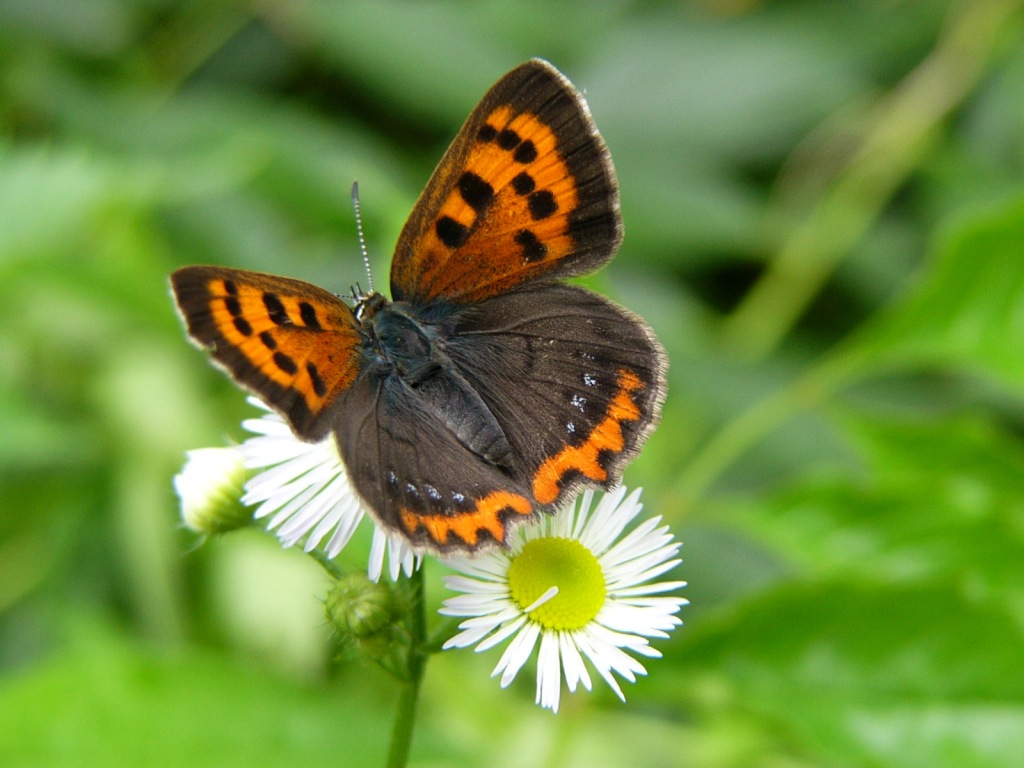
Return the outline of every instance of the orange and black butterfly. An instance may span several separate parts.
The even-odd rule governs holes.
[[[355,489],[380,524],[407,537],[414,546],[441,552],[468,551],[506,541],[511,526],[555,509],[583,486],[613,486],[656,422],[665,393],[666,359],[656,338],[643,320],[590,291],[559,280],[595,270],[613,256],[623,238],[617,184],[611,160],[580,93],[551,64],[533,59],[503,76],[475,108],[433,174],[400,235],[391,267],[391,300],[376,292],[358,297],[354,309],[328,291],[295,279],[220,267],[187,267],[172,274],[173,292],[192,338],[237,380],[281,414],[299,438],[315,442],[333,434]]]

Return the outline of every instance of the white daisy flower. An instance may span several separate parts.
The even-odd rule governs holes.
[[[266,411],[262,416],[242,422],[243,427],[254,434],[239,446],[246,468],[258,471],[246,483],[242,502],[247,505],[258,505],[254,516],[258,519],[270,517],[266,527],[275,533],[284,546],[290,547],[302,541],[306,552],[313,550],[326,538],[324,552],[328,558],[335,558],[348,543],[366,512],[351,485],[334,440],[330,437],[318,443],[307,443],[296,438],[283,419],[256,398],[249,398],[250,402]],[[390,577],[395,581],[403,570],[408,577],[419,564],[419,559],[404,538],[389,533],[375,522],[368,568],[370,579],[378,580],[383,570],[385,551],[388,556]]]
[[[538,647],[536,702],[557,712],[563,675],[569,692],[581,684],[589,691],[592,683],[584,658],[624,702],[624,695],[615,675],[631,682],[647,672],[635,656],[658,657],[662,654],[650,646],[648,638],[666,638],[670,630],[682,623],[676,615],[687,599],[662,595],[685,586],[683,581],[653,581],[681,562],[676,556],[680,547],[659,517],[650,518],[623,536],[624,529],[641,511],[639,488],[628,496],[623,486],[605,495],[591,512],[594,493],[585,491],[573,507],[541,520],[538,525],[518,528],[508,548],[473,557],[450,558],[446,563],[461,574],[444,577],[447,587],[462,594],[444,601],[441,614],[468,618],[459,625],[460,632],[446,642],[444,648],[475,646],[479,653],[511,639],[492,674],[501,676],[501,687],[508,686]]]

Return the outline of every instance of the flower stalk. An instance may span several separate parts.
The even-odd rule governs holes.
[[[407,764],[415,723],[420,691],[428,657],[426,629],[426,613],[423,582],[423,568],[418,568],[408,579],[411,601],[406,619],[409,632],[409,645],[406,660],[406,676],[401,685],[387,761],[387,768],[404,768]]]

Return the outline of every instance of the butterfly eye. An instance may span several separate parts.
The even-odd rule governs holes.
[[[371,293],[360,297],[354,293],[354,297],[358,299],[357,303],[353,311],[356,319],[361,324],[366,323],[368,321],[382,309],[388,306],[389,302],[384,296],[378,293]]]

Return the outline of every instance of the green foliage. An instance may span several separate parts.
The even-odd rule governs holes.
[[[324,579],[303,557],[245,535],[198,543],[181,529],[170,482],[188,449],[242,437],[243,397],[186,344],[166,291],[169,271],[191,262],[224,264],[305,278],[340,293],[363,277],[348,194],[358,178],[376,283],[385,285],[391,246],[432,166],[476,100],[502,72],[534,54],[549,58],[584,89],[619,170],[627,238],[617,260],[589,283],[648,318],[670,352],[670,393],[662,424],[626,477],[684,541],[685,621],[621,704],[606,691],[569,697],[556,717],[535,708],[529,679],[503,692],[487,675],[498,657],[448,651],[429,663],[411,764],[438,765],[1012,766],[1024,755],[1024,53],[1024,4],[1018,1],[589,3],[204,3],[14,0],[0,5],[0,724],[0,765],[382,765],[398,691],[379,670],[334,656],[323,622]],[[431,562],[426,593],[435,604],[443,592]]]
[[[163,654],[81,624],[74,625],[75,640],[30,673],[10,679],[0,697],[5,722],[4,765],[149,765],[154,766],[291,764],[313,766],[336,766],[338,751],[382,763],[389,729],[390,704],[364,689],[362,706],[352,707],[350,696],[330,686],[295,683],[271,676],[254,665],[194,651],[175,656]]]

